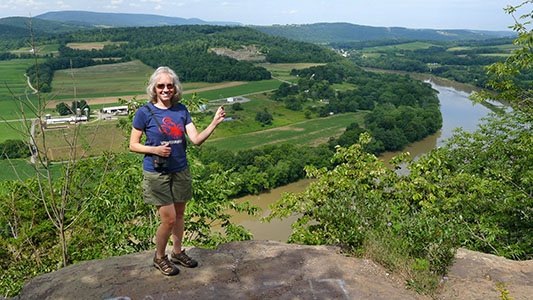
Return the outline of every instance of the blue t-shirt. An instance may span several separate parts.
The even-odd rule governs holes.
[[[170,173],[180,171],[188,167],[186,155],[186,149],[185,126],[192,122],[191,117],[185,105],[179,103],[167,109],[161,109],[156,107],[151,103],[147,103],[157,119],[170,140],[168,142],[166,137],[161,131],[158,125],[152,116],[149,110],[144,106],[140,107],[136,113],[132,125],[135,129],[143,130],[147,137],[145,145],[150,146],[154,146],[163,145],[169,142],[171,146],[170,163],[168,169],[162,172],[154,169],[151,155],[145,155],[143,162],[143,169],[150,172]]]

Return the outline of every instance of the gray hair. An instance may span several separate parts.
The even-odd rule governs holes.
[[[174,94],[171,100],[171,104],[174,105],[178,103],[182,98],[182,87],[178,77],[176,73],[170,68],[165,66],[160,66],[162,67],[157,68],[151,76],[149,80],[149,83],[146,89],[149,98],[152,103],[157,103],[157,94],[155,90],[159,76],[164,73],[168,74],[172,79],[174,86]]]

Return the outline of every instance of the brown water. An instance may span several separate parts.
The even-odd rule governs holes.
[[[444,145],[444,140],[451,137],[455,128],[461,127],[466,131],[474,131],[479,123],[481,118],[487,115],[491,111],[480,104],[473,105],[468,96],[476,89],[471,86],[427,75],[420,75],[412,74],[412,76],[420,80],[431,83],[432,87],[439,92],[438,96],[441,104],[441,111],[443,119],[443,127],[437,133],[407,147],[403,150],[398,152],[389,152],[383,153],[380,157],[386,162],[395,156],[403,152],[409,152],[412,160],[428,152],[432,149]],[[295,193],[303,191],[312,180],[305,179],[300,181],[277,188],[265,193],[239,198],[238,201],[244,201],[248,200],[252,204],[262,208],[262,212],[259,217],[254,217],[238,214],[232,218],[233,222],[242,225],[254,234],[254,239],[259,240],[267,240],[286,241],[291,232],[291,224],[296,220],[295,216],[281,221],[276,219],[271,221],[271,223],[263,223],[259,220],[270,213],[269,205],[281,199],[282,193]]]
[[[254,240],[272,240],[285,242],[288,238],[291,232],[291,224],[298,218],[295,216],[290,217],[281,221],[278,219],[274,219],[269,223],[259,221],[264,217],[268,216],[270,212],[269,205],[276,202],[281,199],[283,193],[297,193],[306,189],[309,184],[314,180],[310,179],[304,179],[297,182],[273,189],[268,192],[262,193],[259,195],[249,195],[236,200],[240,202],[248,201],[253,205],[260,207],[261,211],[258,216],[250,216],[243,214],[237,214],[232,216],[232,222],[243,226],[249,230],[254,236]]]

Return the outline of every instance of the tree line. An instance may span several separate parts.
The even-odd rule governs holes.
[[[442,126],[442,118],[436,93],[429,84],[418,81],[406,76],[392,74],[365,72],[350,62],[339,62],[321,66],[317,66],[300,70],[292,70],[291,74],[298,76],[298,82],[295,86],[287,83],[281,84],[280,88],[272,94],[272,99],[284,102],[286,107],[293,110],[302,110],[305,105],[306,109],[325,117],[332,113],[355,112],[359,110],[367,110],[371,112],[365,116],[364,129],[360,128],[360,124],[354,124],[348,128],[338,140],[332,139],[329,143],[333,145],[338,143],[344,146],[350,145],[356,142],[360,133],[369,131],[373,138],[372,142],[365,146],[367,151],[377,154],[387,151],[395,151],[403,149],[406,145],[424,138],[429,135],[436,133]],[[354,88],[343,91],[335,91],[332,84],[350,83]],[[307,105],[305,104],[316,103],[321,105]]]

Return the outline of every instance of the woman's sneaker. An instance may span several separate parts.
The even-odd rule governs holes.
[[[159,259],[157,259],[155,255],[153,261],[155,267],[159,269],[160,270],[162,274],[169,276],[177,275],[179,273],[179,269],[170,262],[167,255],[166,255]]]
[[[193,268],[198,266],[198,262],[191,258],[187,255],[185,254],[185,250],[182,250],[181,253],[177,254],[172,251],[171,253],[170,260],[175,263],[178,263],[184,266],[189,268]]]

